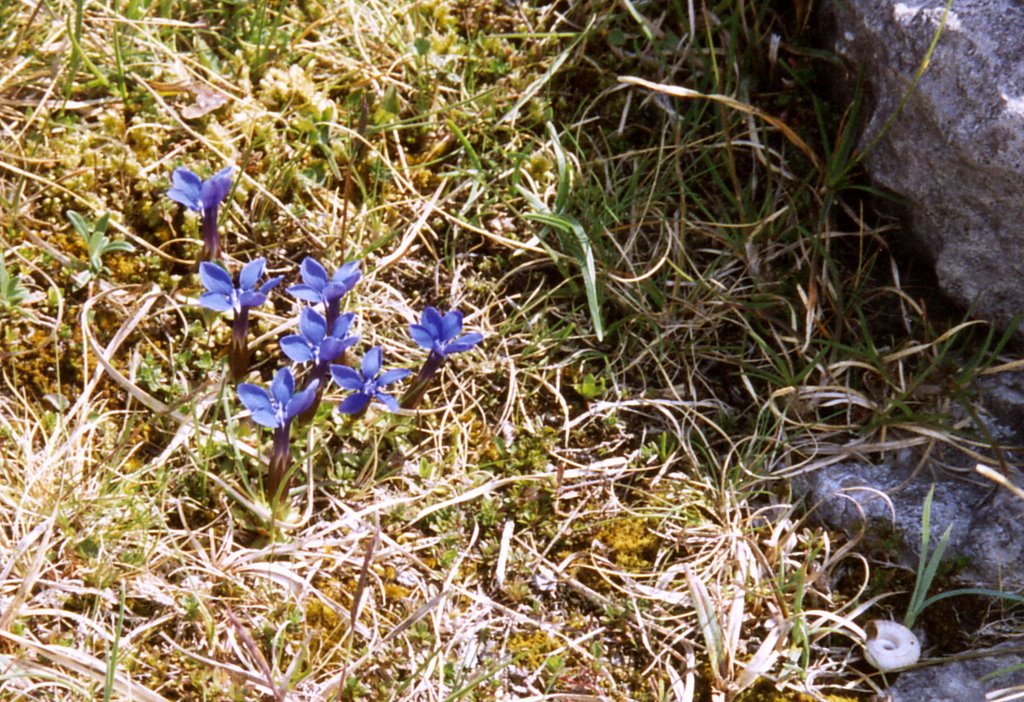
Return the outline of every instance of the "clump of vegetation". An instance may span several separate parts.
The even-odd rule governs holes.
[[[65,1],[0,7],[5,65],[0,122],[10,138],[0,156],[0,331],[6,344],[0,356],[0,660],[0,696],[24,696],[44,684],[51,699],[488,699],[580,694],[611,699],[865,699],[879,683],[849,655],[874,592],[832,586],[851,552],[799,518],[784,479],[827,463],[852,440],[864,454],[943,433],[936,382],[958,389],[997,360],[1002,345],[990,335],[980,349],[968,326],[943,328],[902,284],[857,179],[856,120],[817,98],[815,76],[832,65],[805,45],[806,6],[781,16],[769,2],[652,5],[573,2],[542,6],[481,0],[337,3],[127,3],[117,7]],[[261,445],[260,425],[273,431],[269,451]],[[969,373],[944,373],[961,356]]]

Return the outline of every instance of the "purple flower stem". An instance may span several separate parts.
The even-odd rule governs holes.
[[[400,402],[400,407],[404,409],[416,409],[434,378],[446,362],[446,357],[431,350],[431,352]]]
[[[308,424],[315,416],[318,408],[322,399],[324,387],[324,383],[322,383],[317,389],[314,399],[310,407],[305,411],[297,416],[296,420],[302,425]]]
[[[315,381],[319,381],[319,385],[316,386],[316,395],[308,409],[294,418],[302,425],[309,424],[316,415],[316,410],[324,396],[324,388],[327,387],[327,379],[331,374],[331,363],[340,363],[344,365],[346,351],[342,351],[340,356],[332,361],[322,361],[313,366],[308,383]]]
[[[242,306],[235,316],[232,322],[232,334],[229,352],[229,369],[232,380],[237,382],[245,377],[249,369],[249,349],[247,341],[249,307]]]
[[[273,442],[268,468],[266,486],[266,493],[272,505],[276,504],[283,494],[288,492],[288,469],[291,463],[290,442],[290,422],[286,422],[280,426],[274,429]]]
[[[336,320],[337,320],[340,315],[340,297],[336,297],[328,301],[325,307],[325,319],[328,330],[332,329]],[[342,361],[338,361],[340,364]]]
[[[311,374],[309,382],[316,380],[319,381],[314,400],[308,409],[296,417],[299,423],[304,425],[311,421],[314,417],[322,399],[323,392],[326,385],[326,380],[329,374],[329,367],[331,362],[324,362],[322,361],[315,365]],[[337,360],[338,363],[344,363],[345,352],[343,352]]]
[[[218,208],[215,207],[203,209],[201,219],[201,230],[203,242],[203,248],[200,257],[200,261],[212,261],[220,258],[220,246],[218,230]]]

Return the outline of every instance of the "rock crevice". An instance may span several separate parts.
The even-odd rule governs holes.
[[[933,265],[941,289],[964,308],[1005,328],[1024,308],[1024,191],[1024,5],[1012,0],[962,0],[955,3],[942,25],[945,2],[910,3],[876,0],[853,2],[830,0],[822,4],[821,19],[829,47],[851,67],[838,87],[849,95],[859,75],[870,100],[859,147],[866,149],[865,168],[875,184],[899,195],[910,250]],[[914,80],[941,25],[942,30],[924,73],[915,86]]]

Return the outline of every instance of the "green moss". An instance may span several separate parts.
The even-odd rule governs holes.
[[[563,646],[547,632],[539,630],[529,632],[521,632],[511,635],[508,640],[508,649],[515,659],[518,665],[526,670],[533,671],[546,664],[552,654]]]
[[[614,520],[602,528],[596,535],[597,540],[609,549],[611,560],[620,567],[629,571],[638,571],[650,568],[656,555],[658,547],[658,540],[656,535],[650,532],[645,519],[637,517],[627,517]]]
[[[735,702],[817,702],[823,699],[829,702],[856,702],[870,698],[870,695],[836,694],[829,694],[822,697],[814,697],[800,692],[789,690],[778,690],[772,681],[765,679],[761,679],[752,686],[744,691],[735,698]]]

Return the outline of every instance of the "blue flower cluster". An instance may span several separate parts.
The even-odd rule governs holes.
[[[222,265],[211,261],[221,254],[217,232],[217,209],[230,190],[232,169],[228,166],[204,181],[186,168],[178,168],[173,172],[168,198],[202,214],[204,247],[198,275],[205,289],[199,298],[199,305],[217,312],[232,312],[232,336],[228,356],[230,377],[237,382],[237,396],[256,424],[275,430],[266,485],[267,494],[274,502],[287,492],[288,470],[291,460],[289,440],[291,422],[311,419],[330,380],[348,394],[337,407],[338,412],[355,416],[364,414],[374,400],[393,412],[415,408],[451,354],[469,351],[484,339],[480,333],[462,334],[463,314],[456,309],[443,314],[434,307],[425,308],[418,323],[408,327],[413,342],[430,353],[400,401],[384,389],[412,375],[411,369],[383,370],[383,353],[379,346],[368,349],[357,368],[345,364],[346,352],[359,341],[359,335],[350,333],[355,321],[354,313],[341,313],[341,300],[361,279],[358,260],[343,264],[331,276],[320,262],[308,256],[300,264],[300,282],[285,289],[291,296],[304,303],[297,318],[297,333],[285,335],[278,341],[282,354],[295,364],[311,366],[302,376],[305,386],[298,390],[296,372],[290,367],[279,368],[268,388],[242,381],[249,373],[248,324],[250,310],[266,303],[269,292],[280,284],[285,276],[278,275],[261,282],[266,269],[266,260],[258,257],[241,267],[236,281]]]

